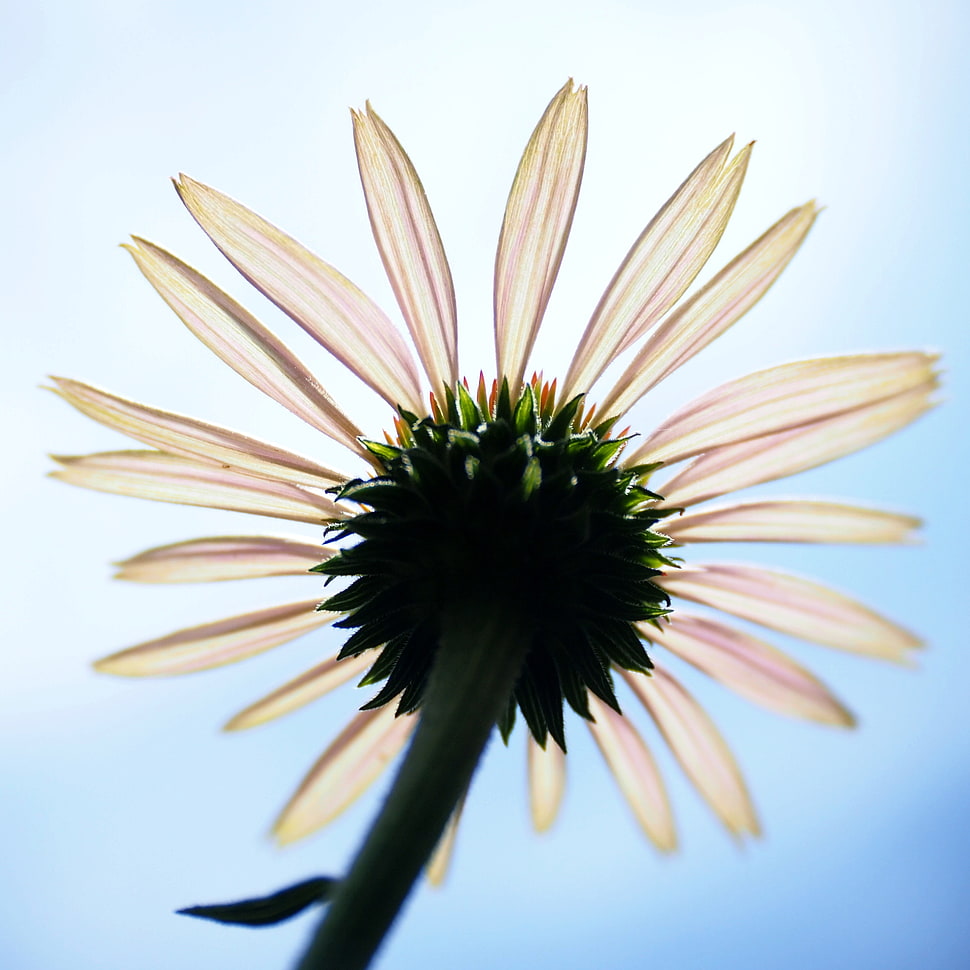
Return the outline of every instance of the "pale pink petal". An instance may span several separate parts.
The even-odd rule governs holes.
[[[729,328],[765,294],[797,251],[815,220],[818,211],[813,202],[789,212],[683,304],[670,313],[648,338],[613,389],[600,403],[600,413],[612,415],[623,414],[646,393]]]
[[[760,826],[740,769],[722,736],[704,710],[677,680],[664,670],[657,668],[650,677],[625,671],[621,673],[650,713],[685,773],[731,833],[738,836],[760,834]]]
[[[670,651],[750,701],[782,714],[837,726],[853,726],[854,718],[841,702],[813,675],[786,655],[761,640],[709,618],[691,615],[678,609],[667,622],[661,622],[659,628],[646,624],[640,625],[640,632],[646,638]]]
[[[454,849],[458,829],[467,795],[467,788],[449,819],[438,843],[427,865],[426,872],[429,882],[437,888],[443,884],[449,868]]]
[[[620,789],[639,823],[652,842],[663,852],[673,851],[677,846],[677,838],[673,815],[663,781],[653,757],[640,735],[629,719],[617,713],[590,694],[587,699],[596,721],[587,724]]]
[[[155,451],[121,451],[78,456],[51,456],[62,468],[50,473],[51,477],[85,488],[153,500],[262,515],[317,524],[329,523],[347,516],[347,510],[328,499],[289,483],[253,477],[233,470]]]
[[[346,277],[262,218],[222,193],[182,175],[175,185],[186,207],[220,250],[246,278],[391,405],[417,410],[420,405],[419,381],[414,361],[402,338],[382,311]]]
[[[419,356],[435,392],[446,386],[453,389],[457,379],[457,319],[453,282],[438,230],[423,187],[412,163],[392,132],[368,103],[364,112],[352,112],[354,133],[359,169],[373,232],[386,270]]]
[[[254,535],[250,536],[225,536],[195,539],[152,548],[116,564],[118,568],[115,578],[139,583],[179,583],[212,582],[289,575],[320,576],[307,572],[310,568],[335,554],[336,550],[316,542],[287,537]]]
[[[416,725],[417,717],[406,715],[396,718],[394,705],[385,705],[379,709],[359,712],[328,748],[309,772],[275,823],[273,832],[279,844],[287,844],[308,835],[332,821],[360,796],[380,775],[399,752]]]
[[[646,227],[625,258],[595,310],[581,340],[565,382],[564,399],[588,390],[617,355],[642,337],[677,302],[704,265],[723,234],[743,182],[752,146],[748,145],[729,163],[733,136],[722,143],[702,161]]]
[[[922,645],[913,634],[845,595],[810,580],[775,570],[743,564],[706,564],[687,566],[656,578],[655,582],[671,594],[721,610],[790,635],[825,645],[891,661],[906,662],[909,651]]]
[[[315,666],[246,708],[230,719],[224,726],[226,731],[240,730],[257,726],[296,710],[324,696],[366,670],[374,660],[374,656],[366,651],[360,655],[342,660],[331,658]]]
[[[243,378],[312,426],[360,455],[364,450],[357,440],[361,432],[337,406],[290,349],[241,306],[199,273],[164,250],[136,236],[133,246],[125,246],[143,274],[194,335]]]
[[[728,383],[700,397],[677,412],[644,441],[627,460],[631,463],[662,461],[673,463],[708,449],[762,436],[849,412],[923,386],[933,375],[934,356],[917,352],[866,354],[798,361],[763,370]]]
[[[922,524],[918,518],[889,511],[834,502],[805,499],[777,499],[708,507],[665,519],[658,528],[677,543],[754,541],[767,542],[852,543],[898,543],[910,541],[914,530]]]
[[[292,640],[334,620],[338,614],[317,611],[318,599],[274,606],[181,630],[166,636],[148,641],[99,660],[94,665],[98,671],[121,676],[168,676],[204,670],[242,660]]]
[[[527,766],[530,800],[531,816],[535,830],[540,832],[548,830],[555,821],[565,791],[566,771],[565,756],[558,744],[549,742],[544,749],[538,744],[529,731],[527,738]]]
[[[865,448],[901,429],[931,408],[929,397],[937,385],[934,379],[913,390],[851,412],[743,442],[715,448],[699,457],[657,488],[664,497],[664,504],[671,507],[686,507],[736,490],[788,476],[815,467]]]
[[[585,86],[574,90],[572,79],[553,98],[532,135],[521,160],[508,199],[496,257],[494,300],[496,349],[499,377],[507,377],[515,397],[557,276],[574,213],[584,165],[587,134],[587,103]]]
[[[144,405],[74,380],[54,377],[55,392],[83,414],[113,429],[166,452],[220,465],[224,468],[233,467],[252,475],[325,489],[346,482],[350,476],[328,468],[300,455],[232,430],[195,419]]]

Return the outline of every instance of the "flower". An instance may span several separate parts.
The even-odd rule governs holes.
[[[237,373],[350,453],[361,470],[356,477],[238,432],[141,404],[73,380],[54,378],[56,392],[81,412],[147,445],[151,449],[56,457],[60,480],[102,491],[328,526],[359,544],[279,535],[215,536],[150,549],[120,564],[118,578],[145,583],[197,582],[324,573],[358,577],[320,607],[320,595],[184,629],[99,660],[98,670],[124,676],[182,674],[241,660],[331,623],[356,628],[340,657],[330,657],[234,716],[226,728],[250,728],[309,703],[358,675],[386,687],[346,727],[313,767],[275,824],[280,842],[298,839],[330,821],[375,780],[412,731],[436,637],[414,597],[441,598],[437,582],[478,582],[465,571],[481,554],[458,557],[453,571],[439,558],[408,586],[374,579],[390,561],[410,570],[415,503],[446,515],[444,500],[429,502],[429,481],[444,468],[464,485],[494,479],[525,508],[538,488],[555,488],[555,515],[591,481],[570,515],[587,516],[575,535],[596,535],[598,552],[584,546],[561,606],[570,620],[536,644],[500,727],[507,736],[517,706],[526,717],[532,815],[539,830],[552,824],[564,789],[563,697],[583,716],[646,835],[663,851],[676,845],[673,816],[652,754],[613,694],[613,673],[648,713],[693,784],[734,836],[758,834],[759,823],[736,761],[709,717],[665,664],[673,654],[757,704],[785,714],[846,727],[853,717],[825,685],[779,650],[723,618],[722,614],[831,647],[901,662],[920,644],[912,634],[840,592],[801,577],[754,565],[672,560],[683,546],[724,541],[887,543],[905,541],[919,520],[893,512],[817,499],[786,498],[707,504],[732,492],[794,474],[856,451],[900,429],[931,407],[934,357],[918,352],[859,354],[783,364],[728,382],[688,404],[640,438],[614,431],[636,402],[733,324],[765,294],[800,246],[818,214],[813,202],[791,210],[689,297],[682,299],[717,245],[741,189],[751,145],[733,155],[729,138],[703,159],[637,239],[600,300],[561,382],[526,376],[532,349],[563,256],[584,168],[587,96],[570,81],[555,95],[530,139],[513,182],[498,245],[494,287],[496,379],[464,381],[458,367],[455,296],[447,260],[423,187],[401,144],[371,108],[352,114],[359,167],[374,236],[424,375],[399,331],[376,305],[335,269],[234,200],[183,175],[175,186],[193,217],[238,271],[392,407],[384,442],[370,441],[282,342],[214,284],[161,248],[138,237],[127,247],[143,274],[193,333]],[[473,541],[517,541],[522,528],[499,515]],[[559,586],[559,560],[587,539],[571,538],[542,562]],[[431,872],[440,877],[455,828],[450,826]],[[512,560],[498,560],[473,575],[502,576]],[[510,436],[500,447],[489,436],[501,423]],[[606,379],[610,364],[626,361],[619,379]],[[400,543],[388,553],[389,521]]]

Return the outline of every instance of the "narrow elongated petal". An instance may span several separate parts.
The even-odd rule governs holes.
[[[643,636],[672,652],[748,700],[778,713],[832,725],[849,727],[854,724],[854,717],[823,683],[789,657],[761,640],[712,619],[692,615],[678,609],[668,622],[661,623],[659,629],[647,624],[640,625]]]
[[[64,467],[50,473],[51,477],[85,488],[153,500],[249,513],[316,524],[327,523],[346,517],[346,511],[329,499],[288,483],[253,477],[233,470],[155,451],[121,451],[78,456],[51,456]]]
[[[527,739],[527,763],[531,816],[535,830],[539,832],[548,830],[556,819],[565,789],[566,773],[565,755],[557,744],[547,743],[545,748],[541,748],[529,732]]]
[[[192,333],[229,366],[255,387],[311,425],[357,454],[364,452],[357,439],[362,432],[338,407],[289,348],[241,306],[195,270],[154,244],[136,237],[127,249],[144,275]]]
[[[352,112],[354,133],[359,169],[373,232],[392,287],[433,390],[440,391],[443,385],[453,388],[457,380],[457,317],[453,282],[439,233],[421,182],[409,158],[389,128],[368,104],[364,112]]]
[[[314,542],[289,537],[257,536],[223,536],[190,540],[152,548],[116,564],[118,568],[115,578],[139,583],[180,583],[213,582],[287,575],[314,575],[307,570],[334,554],[336,550]]]
[[[220,465],[224,468],[233,467],[257,477],[280,479],[324,489],[344,482],[351,476],[328,468],[287,450],[238,432],[192,418],[140,404],[80,382],[53,376],[56,393],[78,410],[106,426],[166,452]]]
[[[356,657],[350,657],[339,661],[333,657],[313,667],[238,713],[224,725],[224,731],[240,730],[257,726],[296,710],[324,696],[366,670],[373,661],[373,657],[366,652]]]
[[[930,396],[937,386],[934,378],[914,389],[853,411],[747,441],[715,448],[699,457],[658,487],[668,507],[686,507],[743,488],[785,477],[815,467],[865,448],[901,429],[931,408]]]
[[[586,722],[623,795],[633,812],[636,819],[652,842],[662,851],[669,852],[677,848],[677,838],[673,815],[663,781],[653,757],[642,738],[628,718],[617,713],[590,694],[588,700],[596,722]]]
[[[748,502],[704,508],[663,520],[662,532],[678,543],[751,541],[772,542],[847,543],[899,543],[911,540],[913,531],[921,525],[918,518],[888,511],[840,503],[805,499],[780,499]]]
[[[97,671],[122,676],[168,676],[204,670],[242,660],[289,641],[331,622],[338,615],[316,611],[317,599],[275,606],[184,629],[163,637],[151,640],[101,659],[94,664]]]
[[[521,160],[508,199],[496,257],[494,304],[498,375],[507,377],[512,388],[519,386],[562,260],[575,209],[585,159],[587,135],[587,103],[585,86],[574,90],[572,79],[553,98],[532,135]]]
[[[454,849],[458,829],[467,795],[467,788],[449,819],[439,841],[432,854],[427,866],[426,872],[429,882],[436,887],[442,885],[448,872]]]
[[[675,304],[701,270],[723,234],[743,182],[752,146],[748,145],[729,163],[734,136],[724,141],[702,161],[646,227],[625,258],[600,301],[586,329],[567,376],[564,399],[588,390],[614,357],[642,337]]]
[[[672,675],[658,667],[651,677],[620,671],[653,718],[675,756],[694,785],[731,833],[738,836],[760,834],[760,826],[740,769],[722,736],[701,706]]]
[[[812,202],[788,213],[682,305],[669,314],[648,338],[613,389],[600,404],[601,413],[612,415],[623,414],[646,393],[729,328],[765,294],[797,251],[815,220],[818,211]]]
[[[676,462],[712,448],[778,432],[855,410],[920,387],[933,377],[934,356],[917,352],[879,354],[867,354],[799,361],[763,370],[728,383],[694,400],[662,424],[628,459],[631,463],[661,461]]]
[[[221,251],[247,279],[392,406],[402,405],[415,411],[420,405],[419,381],[413,359],[402,338],[382,311],[346,277],[287,235],[228,196],[183,175],[175,185],[188,210]]]
[[[913,634],[845,595],[807,579],[778,571],[744,564],[706,564],[686,567],[657,578],[656,582],[671,594],[721,610],[787,634],[825,645],[885,660],[906,662],[909,651],[920,646],[920,642]]]
[[[331,744],[309,772],[275,823],[273,831],[279,843],[286,844],[308,835],[337,817],[375,781],[401,749],[416,724],[417,718],[409,715],[395,718],[394,705],[386,705],[378,710],[360,712]]]

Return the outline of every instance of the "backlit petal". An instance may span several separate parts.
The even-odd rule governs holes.
[[[566,771],[565,756],[558,744],[548,742],[544,748],[540,747],[529,731],[527,738],[527,766],[531,815],[534,828],[540,832],[548,830],[555,821],[565,791]]]
[[[467,794],[466,789],[446,825],[441,837],[430,858],[426,870],[426,874],[430,883],[437,887],[443,884],[450,865],[454,849],[457,833]]]

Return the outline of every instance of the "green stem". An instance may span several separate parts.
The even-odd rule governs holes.
[[[496,720],[514,686],[530,642],[528,629],[520,619],[486,599],[453,605],[442,617],[442,634],[414,738],[388,796],[347,876],[341,881],[297,970],[362,970],[368,966],[442,834],[445,825],[467,787]]]

